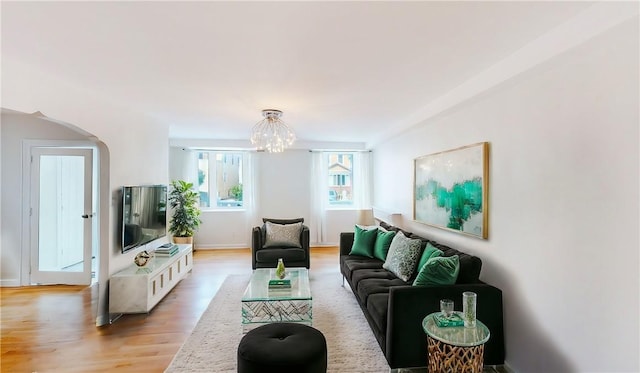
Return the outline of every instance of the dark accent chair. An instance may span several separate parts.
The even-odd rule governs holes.
[[[252,228],[252,268],[275,268],[277,264],[278,259],[282,258],[286,267],[310,267],[310,239],[309,228],[303,224],[300,236],[300,247],[281,246],[279,247],[264,247],[266,240],[266,222],[284,225],[298,223],[304,223],[304,218],[290,219],[281,219],[263,218],[263,225]]]

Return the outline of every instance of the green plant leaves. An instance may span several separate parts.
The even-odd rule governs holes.
[[[200,216],[201,212],[199,205],[199,196],[197,192],[193,190],[193,184],[182,180],[175,180],[171,182],[171,190],[168,198],[170,207],[173,211],[173,215],[169,223],[169,230],[175,237],[192,237],[201,223]]]

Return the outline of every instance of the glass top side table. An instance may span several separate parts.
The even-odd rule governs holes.
[[[467,328],[463,326],[451,327],[439,327],[436,323],[434,317],[438,312],[427,315],[423,320],[422,325],[423,329],[427,336],[428,352],[428,363],[430,372],[466,372],[481,373],[483,369],[484,344],[489,340],[490,332],[488,328],[481,322],[477,320],[476,327],[471,328]]]

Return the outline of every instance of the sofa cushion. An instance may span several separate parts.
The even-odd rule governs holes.
[[[360,269],[381,269],[384,262],[377,259],[372,258],[368,258],[359,256],[343,255],[341,258],[341,267],[343,268],[345,276],[351,279],[354,271]]]
[[[460,263],[460,271],[457,279],[456,284],[478,283],[482,265],[481,259],[475,256],[470,255],[459,252],[458,254]]]
[[[349,255],[357,255],[372,258],[374,257],[374,246],[377,236],[377,229],[364,229],[356,225],[353,244]]]
[[[302,229],[302,224],[301,222],[290,224],[278,224],[267,221],[265,224],[266,231],[264,248],[275,247],[292,247],[301,248],[300,236]]]
[[[452,285],[456,282],[460,268],[458,255],[454,255],[449,257],[436,257],[430,258],[420,270],[413,284],[414,286],[429,285]]]
[[[366,305],[367,310],[371,318],[374,322],[377,328],[382,332],[386,332],[387,324],[388,303],[389,297],[388,293],[378,293],[369,295]]]
[[[427,242],[423,242],[425,243],[425,247],[423,251],[417,266],[416,268],[419,272],[420,271],[429,259],[433,257],[437,257],[442,256],[443,252],[440,250],[434,247],[431,243]]]
[[[351,281],[354,288],[357,289],[358,284],[361,280],[366,279],[383,279],[392,280],[398,278],[394,274],[382,268],[376,268],[374,269],[362,269],[354,270],[351,275]]]
[[[374,245],[373,256],[376,258],[384,261],[386,259],[390,245],[395,235],[395,232],[387,231],[382,228],[377,231],[377,236]]]
[[[367,305],[366,304],[368,296],[372,294],[383,293],[388,293],[390,287],[397,286],[403,286],[408,285],[407,283],[398,278],[367,278],[359,281],[356,291],[363,304]]]
[[[392,231],[397,232],[399,228],[398,228],[383,221],[380,221],[379,226],[388,231]]]
[[[267,248],[256,251],[256,262],[277,262],[279,258],[282,258],[286,267],[287,262],[302,261],[306,260],[306,254],[304,249],[298,248]]]
[[[412,277],[415,271],[420,255],[421,240],[407,238],[402,232],[397,232],[394,237],[391,243],[387,257],[383,266],[383,268],[388,270],[395,274],[397,277],[406,282]]]

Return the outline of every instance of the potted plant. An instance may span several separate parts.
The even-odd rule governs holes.
[[[171,182],[171,190],[169,194],[168,200],[173,213],[172,217],[169,223],[169,231],[173,236],[174,243],[193,243],[193,236],[201,222],[199,217],[201,213],[199,206],[199,197],[197,192],[193,190],[193,184],[182,180],[175,180]]]

